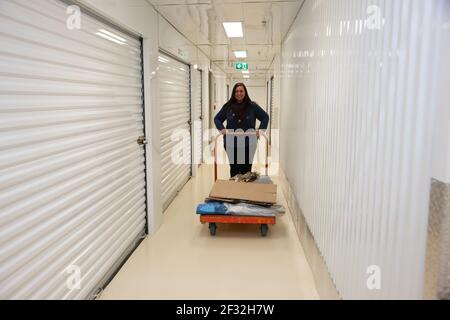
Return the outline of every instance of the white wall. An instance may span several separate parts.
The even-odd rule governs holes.
[[[255,102],[264,109],[266,108],[266,89],[265,85],[261,86],[249,86],[251,85],[247,86],[247,89],[252,100],[253,101]]]
[[[274,121],[273,126],[275,129],[279,129],[280,119],[280,114],[282,106],[281,105],[281,52],[279,52],[275,57],[273,64],[273,68],[274,72],[273,71],[274,79],[274,112],[273,110],[274,116]],[[277,137],[275,137],[274,140],[277,140]]]
[[[214,100],[215,108],[214,110],[214,105],[212,110],[213,114],[213,118],[220,111],[223,106],[229,99],[227,95],[227,85],[229,82],[225,73],[219,68],[213,64],[212,69],[215,84],[216,84],[216,91],[214,95]],[[232,90],[232,86],[230,83],[230,95]]]
[[[273,76],[274,78],[274,91],[273,95],[274,99],[274,119],[273,127],[278,130],[279,126],[279,115],[280,111],[281,83],[281,53],[280,48],[276,50],[276,54],[273,60],[268,72],[266,73],[265,80],[266,84],[268,82],[270,87],[270,81]]]
[[[151,142],[147,147],[147,152],[149,227],[149,233],[153,234],[161,226],[163,219],[161,196],[160,156],[161,150],[159,135],[160,133],[158,87],[158,55],[160,47],[191,65],[197,64],[204,72],[204,97],[203,101],[206,124],[208,113],[208,85],[207,76],[210,65],[209,58],[204,54],[180,33],[167,23],[153,8],[146,0],[82,0],[78,2],[86,5],[98,13],[104,16],[116,24],[139,34],[143,37],[144,45],[144,64],[145,102],[147,136]]]
[[[265,77],[266,85],[268,82],[269,89],[271,85],[271,78],[274,77],[273,96],[273,108],[271,120],[272,131],[271,132],[271,137],[270,168],[271,174],[278,174],[279,163],[280,157],[279,133],[280,123],[280,112],[282,112],[280,103],[281,93],[281,55],[280,48],[276,48],[276,54],[270,67]],[[270,98],[268,101],[269,105],[267,111],[270,114]],[[270,89],[269,90],[270,95]]]
[[[450,51],[450,3],[448,0],[445,5],[443,23],[439,26],[441,31],[441,37],[438,61],[441,62],[438,73],[437,98],[437,104],[438,110],[436,114],[434,126],[435,129],[433,151],[433,177],[441,182],[450,183],[450,92],[449,88],[450,80]]]
[[[432,121],[435,110],[432,88],[436,87],[436,68],[445,65],[437,60],[437,26],[441,27],[445,0],[385,1],[363,1],[359,0],[321,1],[306,0],[304,5],[283,45],[282,53],[281,132],[281,164],[336,286],[344,299],[372,299],[385,298],[422,299],[431,171],[431,153]],[[375,266],[382,286],[372,291],[366,282],[372,279],[370,266]],[[440,59],[450,59],[448,55]]]

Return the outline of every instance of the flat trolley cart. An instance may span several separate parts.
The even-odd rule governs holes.
[[[217,226],[218,223],[225,224],[249,224],[260,225],[261,236],[266,237],[269,229],[269,225],[276,225],[276,217],[247,216],[243,215],[221,215],[209,214],[207,215],[200,215],[200,222],[204,224],[208,223],[211,236],[216,236]],[[218,179],[217,149],[217,140],[222,136],[221,134],[215,137],[214,144],[214,173],[215,183]],[[266,146],[265,161],[265,173],[268,177],[268,166],[269,144],[267,136],[263,133],[259,135],[264,138]],[[227,135],[232,136],[255,136],[257,133],[227,133]]]
[[[260,225],[260,231],[262,236],[264,237],[268,234],[269,225],[276,225],[276,217],[264,217],[242,216],[216,215],[201,215],[200,220],[202,224],[209,223],[209,228],[211,236],[215,236],[217,228],[217,223],[228,224],[251,224]]]

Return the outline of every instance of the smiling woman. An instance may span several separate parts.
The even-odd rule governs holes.
[[[231,98],[222,108],[215,118],[215,123],[216,127],[225,137],[224,142],[230,165],[230,176],[233,177],[239,174],[245,174],[251,171],[257,143],[256,139],[259,138],[259,130],[266,130],[269,122],[269,115],[257,104],[251,100],[246,87],[243,83],[237,83],[233,89]],[[257,118],[261,122],[260,127],[256,132],[256,136],[242,138],[227,136],[228,130],[247,132],[251,132],[256,130],[256,122]],[[227,125],[225,129],[223,124],[226,119]]]

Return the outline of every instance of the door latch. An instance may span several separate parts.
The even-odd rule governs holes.
[[[137,141],[138,144],[142,146],[145,145],[149,144],[148,143],[145,136],[140,136]]]

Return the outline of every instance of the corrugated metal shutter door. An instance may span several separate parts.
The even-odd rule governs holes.
[[[67,6],[59,1],[2,0],[0,4],[0,207],[0,299],[79,299],[90,298],[99,285],[122,260],[145,229],[145,185],[144,150],[135,142],[143,133],[142,87],[140,42],[83,13],[81,30],[66,29]]]
[[[161,147],[162,153],[161,157],[162,169],[161,175],[162,179],[162,194],[163,208],[166,209],[174,198],[191,176],[191,128],[190,121],[191,117],[190,102],[190,67],[164,54],[160,53],[159,57],[160,99],[161,117],[160,115],[161,129]],[[172,155],[176,156],[175,160]]]
[[[272,77],[270,81],[270,117],[269,136],[269,140],[271,144],[272,142],[272,131],[275,119],[274,118],[274,78]]]
[[[193,108],[195,111],[196,126],[195,124],[196,132],[195,136],[196,156],[196,163],[200,165],[202,160],[202,151],[203,153],[202,138],[203,131],[202,124],[202,72],[199,70],[194,70],[193,79],[192,78],[193,88]]]

